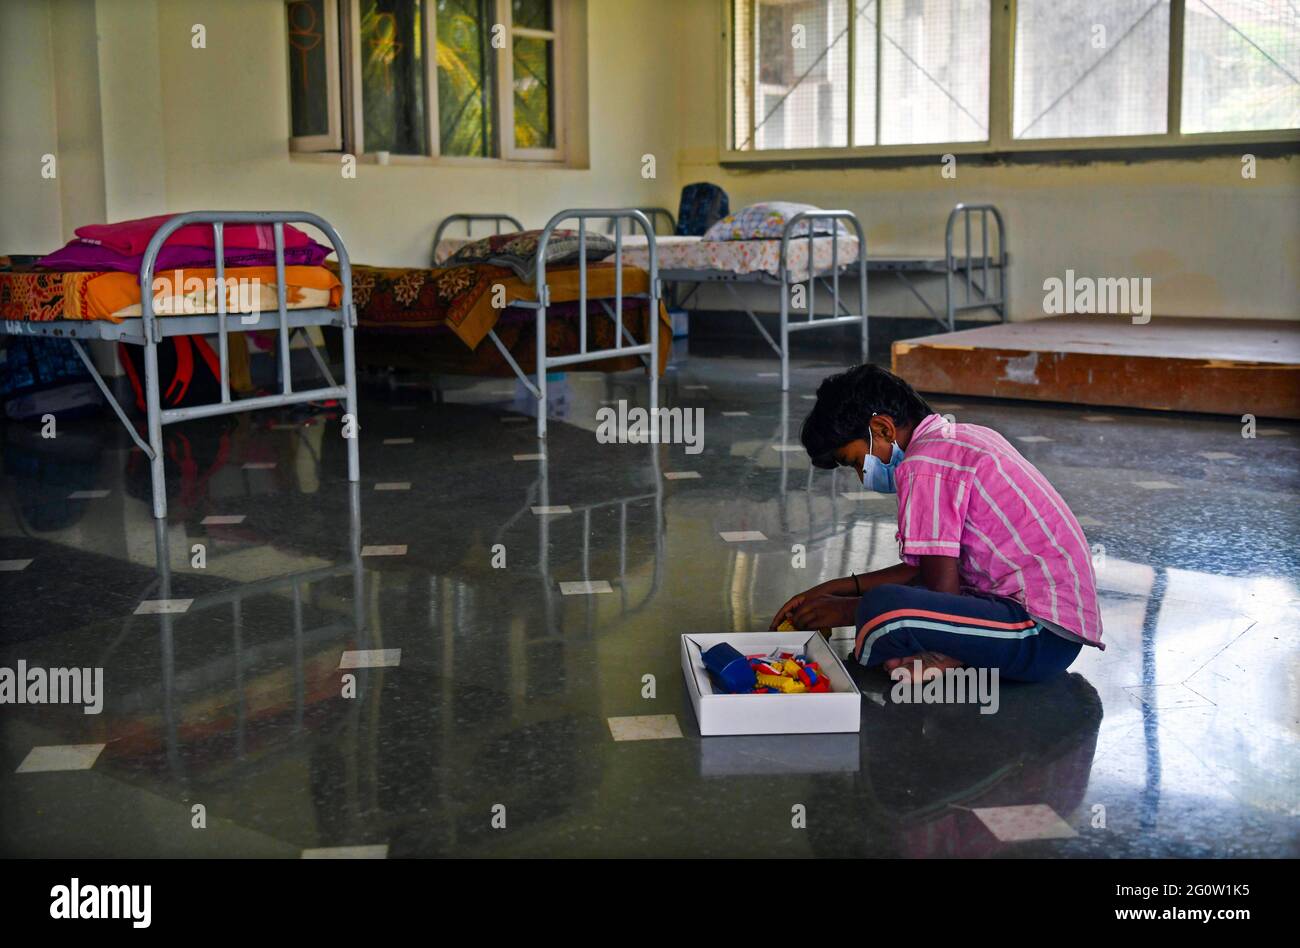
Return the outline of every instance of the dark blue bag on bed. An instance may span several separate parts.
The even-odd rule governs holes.
[[[683,236],[701,236],[716,222],[729,214],[729,197],[720,186],[705,182],[688,184],[682,189],[677,220],[676,234]]]

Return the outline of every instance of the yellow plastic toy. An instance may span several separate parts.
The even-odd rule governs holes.
[[[756,677],[759,684],[766,687],[774,688],[784,693],[789,694],[804,693],[807,689],[803,682],[796,679],[778,675],[770,675],[759,672]]]
[[[777,632],[790,632],[799,631],[791,622],[790,620],[786,619],[777,628]],[[829,641],[833,630],[829,628],[823,628],[818,631],[825,640]]]

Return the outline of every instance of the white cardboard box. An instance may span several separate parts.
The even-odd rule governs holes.
[[[686,634],[681,637],[682,665],[687,688],[702,735],[800,734],[858,732],[861,724],[861,694],[838,657],[817,632],[765,633]],[[702,652],[724,641],[746,655],[766,653],[778,648],[807,654],[829,677],[832,691],[818,694],[732,694],[715,692],[702,660]]]

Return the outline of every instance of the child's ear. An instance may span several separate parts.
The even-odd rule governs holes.
[[[876,415],[871,418],[870,425],[873,432],[878,439],[882,439],[887,444],[895,440],[896,430],[893,419],[887,415]]]

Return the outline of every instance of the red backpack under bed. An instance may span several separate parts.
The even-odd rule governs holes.
[[[219,358],[207,341],[201,335],[167,337],[157,344],[160,398],[161,408],[174,408],[220,401],[221,391]],[[143,383],[144,373],[144,347],[119,343],[119,352],[121,360],[135,395],[137,408],[142,411],[147,410]]]

